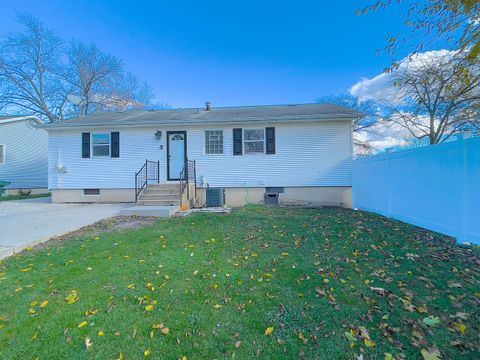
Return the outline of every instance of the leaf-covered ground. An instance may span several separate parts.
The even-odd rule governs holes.
[[[448,238],[370,214],[339,209],[300,209],[248,207],[227,215],[201,214],[159,221],[141,228],[87,235],[30,251],[0,263],[0,359],[140,359],[146,357],[157,359],[248,359],[257,358],[355,359],[361,355],[366,359],[471,359],[478,358],[480,349],[479,324],[480,287],[479,260],[475,250],[458,247]]]

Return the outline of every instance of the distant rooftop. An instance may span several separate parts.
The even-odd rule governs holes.
[[[40,121],[36,116],[32,115],[0,115],[0,124],[3,123],[8,123],[10,122],[24,120],[33,119],[37,122],[40,123]]]
[[[296,105],[275,105],[231,107],[211,107],[209,111],[205,108],[165,109],[166,110],[145,111],[109,112],[95,113],[66,120],[59,124],[49,124],[42,126],[47,129],[73,127],[92,126],[117,126],[148,125],[204,124],[229,123],[274,122],[310,121],[324,120],[329,121],[351,120],[364,115],[349,108],[330,104],[300,104]]]

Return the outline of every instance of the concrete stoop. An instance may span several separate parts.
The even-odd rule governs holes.
[[[119,215],[126,216],[132,216],[155,217],[159,217],[166,218],[170,217],[174,214],[179,211],[179,206],[157,206],[151,205],[147,206],[137,205],[131,207],[125,208],[120,210]]]
[[[146,189],[141,193],[138,199],[137,204],[141,206],[180,206],[180,189],[178,184],[166,183],[168,184],[151,184],[147,185]]]

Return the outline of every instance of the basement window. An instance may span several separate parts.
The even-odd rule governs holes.
[[[86,196],[99,196],[100,194],[100,190],[98,189],[83,189],[83,195]]]

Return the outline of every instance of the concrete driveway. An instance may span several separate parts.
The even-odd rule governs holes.
[[[0,259],[7,257],[24,249],[47,240],[54,236],[58,236],[96,222],[100,220],[118,215],[120,209],[129,205],[123,204],[52,204],[49,198],[36,199],[17,201],[8,201],[0,202]]]

